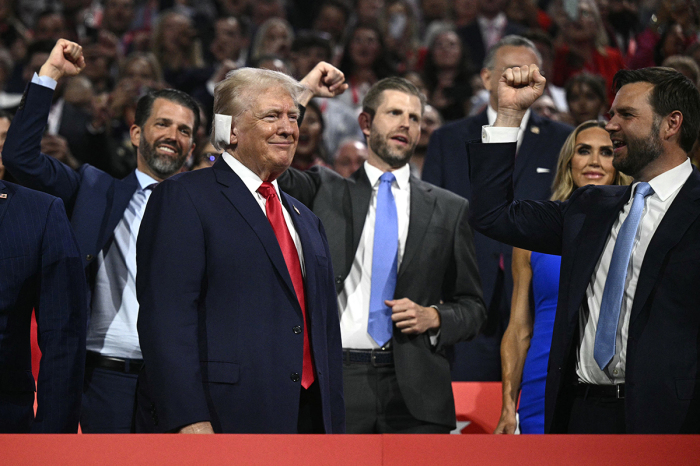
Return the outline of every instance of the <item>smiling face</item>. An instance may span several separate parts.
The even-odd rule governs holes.
[[[611,118],[605,128],[610,134],[614,149],[614,157],[613,164],[616,169],[639,180],[640,173],[651,163],[660,157],[663,151],[661,140],[659,135],[660,123],[660,118],[655,115],[649,101],[650,94],[653,88],[653,84],[646,82],[636,82],[625,85],[619,90],[611,107],[610,114]]]
[[[395,90],[385,90],[382,94],[382,99],[373,118],[369,118],[369,114],[363,113],[360,119],[361,127],[369,142],[369,163],[384,171],[400,168],[407,163],[413,154],[420,135],[421,107],[420,99],[416,96]]]
[[[162,180],[171,176],[179,171],[194,147],[193,140],[194,115],[190,109],[163,98],[159,98],[154,101],[149,117],[141,128],[134,124],[131,129],[131,142],[137,149],[137,162],[139,170],[158,180]]]
[[[301,126],[299,130],[299,140],[296,152],[297,157],[307,158],[317,153],[319,144],[322,134],[322,117],[313,107],[309,106],[306,112]]]
[[[232,129],[231,144],[236,146],[231,154],[255,173],[264,181],[272,181],[288,168],[292,161],[297,145],[299,137],[299,129],[298,124],[299,110],[288,91],[281,87],[273,87],[255,92],[256,97],[249,108],[242,113],[235,121]]]
[[[572,180],[577,188],[588,184],[599,185],[608,185],[613,184],[616,173],[613,163],[613,151],[612,142],[608,133],[602,127],[592,127],[582,131],[577,135],[575,143],[574,154],[570,162]]]

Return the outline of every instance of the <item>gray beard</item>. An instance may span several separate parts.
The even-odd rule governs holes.
[[[170,157],[158,154],[154,146],[148,143],[145,139],[143,132],[142,131],[140,138],[140,144],[138,149],[144,160],[153,173],[163,180],[175,174],[182,168],[186,159],[186,154],[183,154],[181,150],[174,159]]]

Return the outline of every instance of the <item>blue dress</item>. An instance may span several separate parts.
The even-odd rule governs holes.
[[[544,433],[544,401],[547,367],[552,337],[554,321],[557,303],[561,257],[533,252],[530,259],[532,270],[532,285],[535,308],[533,332],[523,371],[519,409],[518,408],[521,433]]]

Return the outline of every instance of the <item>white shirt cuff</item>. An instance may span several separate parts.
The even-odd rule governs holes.
[[[36,73],[34,73],[31,82],[51,89],[55,90],[57,83],[57,81],[47,76],[40,76]]]
[[[519,127],[496,127],[488,125],[484,125],[482,128],[482,143],[506,143],[517,142]]]

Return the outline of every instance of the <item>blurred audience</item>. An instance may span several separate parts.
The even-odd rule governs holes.
[[[292,161],[291,166],[300,170],[306,170],[314,166],[319,165],[330,167],[328,163],[328,155],[323,141],[324,125],[324,121],[318,104],[312,100],[307,105],[302,123],[299,128],[298,145]]]
[[[346,178],[356,172],[368,158],[368,153],[366,143],[353,139],[346,139],[340,143],[334,158],[333,169],[342,176]]]
[[[582,73],[569,79],[566,86],[566,96],[571,119],[570,123],[577,126],[588,120],[599,120],[604,119],[603,115],[606,114],[608,109],[605,82],[602,77],[588,73]]]
[[[411,173],[416,177],[421,178],[424,163],[430,138],[434,131],[443,125],[444,121],[437,109],[430,105],[426,105],[421,119],[420,134],[414,153],[410,160]]]

